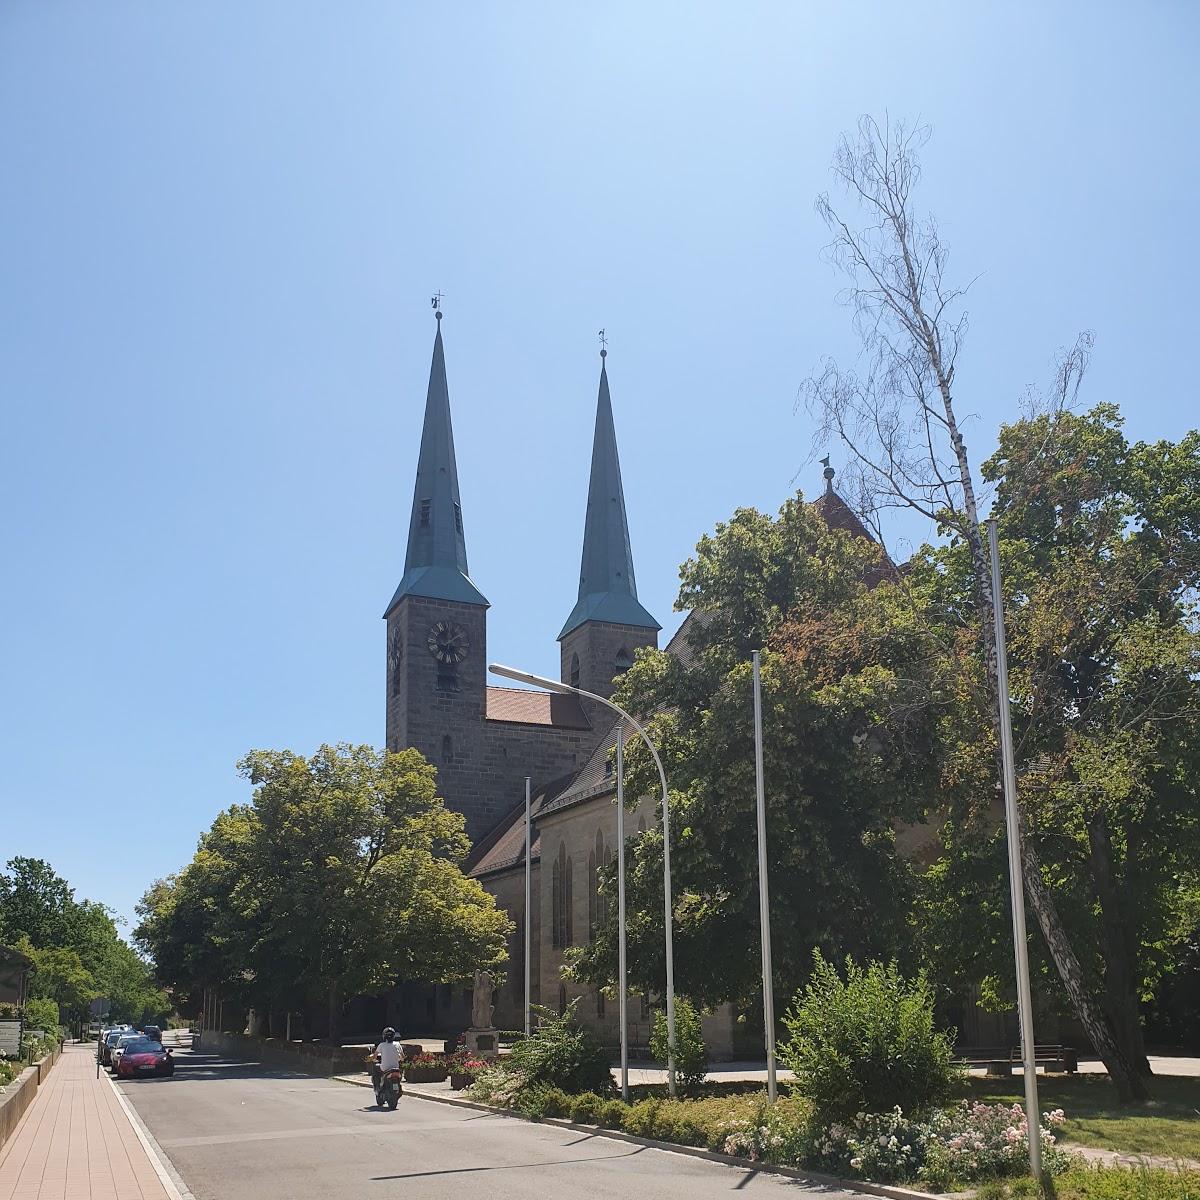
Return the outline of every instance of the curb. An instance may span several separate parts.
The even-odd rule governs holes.
[[[701,1148],[639,1136],[619,1130],[573,1122],[567,1119],[546,1117],[534,1121],[519,1112],[464,1099],[416,1090],[410,1085],[406,1085],[404,1094],[424,1100],[571,1130],[758,1172],[772,1174],[844,1190],[889,1198],[893,1200],[949,1200],[953,1197],[971,1197],[975,1192],[945,1193],[928,1193],[893,1185],[880,1184],[869,1181],[845,1179],[821,1173],[754,1161]],[[355,1086],[370,1087],[369,1081],[346,1076],[333,1076],[333,1080]]]
[[[150,1160],[169,1200],[196,1200],[135,1109],[111,1076],[105,1073],[104,1077],[112,1089]]]

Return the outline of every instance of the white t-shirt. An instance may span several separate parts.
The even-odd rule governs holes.
[[[401,1057],[400,1046],[395,1042],[380,1042],[376,1048],[376,1052],[379,1057],[379,1065],[381,1070],[385,1072],[400,1069]]]

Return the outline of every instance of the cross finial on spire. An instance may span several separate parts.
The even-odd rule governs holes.
[[[431,299],[431,306],[434,311],[436,320],[440,322],[442,318],[441,308],[444,295],[439,289]]]
[[[603,328],[598,331],[598,336],[601,347],[600,354],[602,359],[607,357],[607,343],[606,330]]]

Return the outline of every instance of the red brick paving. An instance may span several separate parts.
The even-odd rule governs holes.
[[[0,1152],[0,1200],[168,1200],[170,1195],[164,1187],[153,1163],[106,1077],[97,1078],[94,1047],[87,1045],[68,1046],[42,1086],[16,1132]]]

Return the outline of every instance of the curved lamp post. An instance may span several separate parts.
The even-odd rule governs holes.
[[[634,728],[647,747],[658,770],[662,791],[664,851],[664,900],[666,979],[666,1007],[668,1042],[668,1082],[670,1095],[676,1095],[675,1047],[675,1022],[672,920],[673,907],[671,885],[669,803],[666,774],[657,750],[643,727],[628,712],[612,701],[594,693],[554,680],[498,664],[489,664],[489,671],[494,674],[562,694],[574,694],[597,702],[616,712]]]

